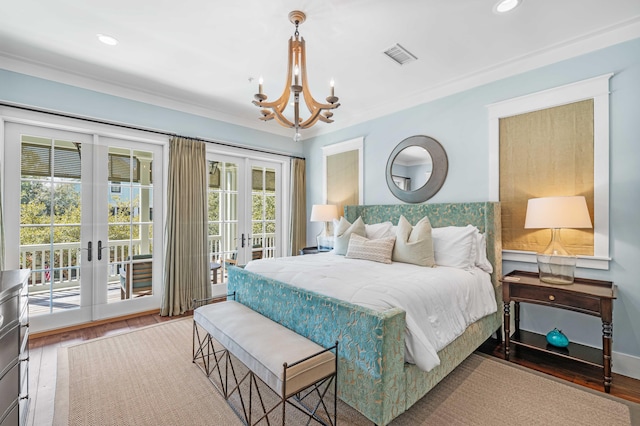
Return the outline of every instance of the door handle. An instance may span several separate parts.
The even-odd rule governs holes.
[[[241,234],[241,247],[244,248],[245,246],[245,234],[243,234],[245,233]]]
[[[90,240],[88,243],[88,246],[86,250],[88,251],[87,258],[87,259],[90,263],[92,260],[92,243]]]
[[[97,250],[98,260],[102,260],[102,250],[107,248],[107,246],[103,247],[102,245],[102,241],[100,239],[98,242],[98,246]]]

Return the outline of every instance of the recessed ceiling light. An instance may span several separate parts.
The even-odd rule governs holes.
[[[494,8],[494,12],[497,13],[506,13],[514,9],[518,6],[519,6],[522,1],[523,0],[500,0],[495,4]]]
[[[110,46],[114,46],[118,44],[118,40],[111,36],[102,34],[97,34],[97,37],[99,41],[105,44]]]

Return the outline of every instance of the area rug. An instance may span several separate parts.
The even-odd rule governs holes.
[[[191,362],[192,344],[192,319],[180,319],[59,349],[54,425],[238,425],[242,423],[198,367]],[[413,407],[393,421],[392,425],[626,425],[640,424],[640,405],[578,387],[494,358],[473,354]],[[346,404],[338,402],[338,425],[372,425],[369,421]]]

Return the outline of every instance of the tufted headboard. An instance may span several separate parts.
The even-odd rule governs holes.
[[[396,226],[401,215],[414,225],[426,215],[433,227],[458,226],[475,225],[481,233],[485,233],[487,242],[487,257],[493,266],[492,283],[497,290],[501,285],[500,280],[502,273],[501,215],[500,202],[470,202],[468,203],[411,204],[385,205],[364,205],[344,206],[345,219],[352,223],[359,217],[368,224],[390,221]]]

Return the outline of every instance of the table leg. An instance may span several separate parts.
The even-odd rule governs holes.
[[[504,325],[503,323],[504,329],[504,352],[505,360],[509,360],[510,342],[510,302],[503,302],[504,315],[503,319]]]
[[[210,265],[210,270],[212,274],[212,284],[217,284],[218,278],[218,271],[221,267],[221,265],[215,262],[211,262]]]
[[[611,363],[612,335],[612,323],[603,320],[603,326],[602,324],[603,334],[603,356],[604,378],[604,388],[606,393],[610,393],[610,389],[612,381]]]
[[[514,319],[515,333],[519,335],[520,327],[520,302],[515,301],[517,302],[514,302]]]

